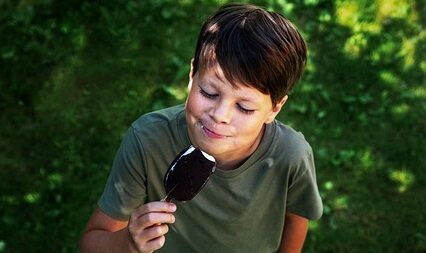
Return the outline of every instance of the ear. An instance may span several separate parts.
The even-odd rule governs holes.
[[[267,118],[265,121],[266,124],[268,124],[272,122],[281,110],[284,105],[286,102],[288,98],[288,95],[285,95],[272,109]]]
[[[189,75],[188,90],[190,90],[191,89],[193,80],[193,64],[194,58],[191,59],[190,70]]]

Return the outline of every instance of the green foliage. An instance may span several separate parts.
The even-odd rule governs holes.
[[[167,0],[133,1],[113,0],[107,2],[35,0],[33,1],[0,1],[0,150],[0,203],[1,209],[0,252],[76,252],[80,234],[103,188],[116,149],[129,124],[144,112],[184,102],[189,65],[202,21],[219,5],[228,1]],[[314,148],[319,184],[325,207],[323,219],[312,223],[304,252],[426,252],[426,225],[423,198],[426,194],[425,160],[426,98],[426,60],[425,3],[416,0],[334,1],[315,0],[295,1],[251,1],[282,13],[298,24],[309,45],[309,60],[304,77],[292,93],[286,106],[279,116],[282,121],[302,131]]]

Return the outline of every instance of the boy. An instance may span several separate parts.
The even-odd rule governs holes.
[[[287,100],[289,91],[301,76],[306,60],[306,47],[303,39],[291,23],[279,14],[266,11],[253,5],[231,4],[222,7],[205,22],[200,33],[189,77],[189,94],[185,105],[176,106],[142,116],[132,124],[118,151],[104,191],[88,223],[80,244],[81,252],[234,252],[300,252],[307,232],[308,219],[319,219],[322,213],[322,204],[317,187],[312,150],[301,134],[274,119]],[[159,201],[166,194],[163,185],[163,177],[170,163],[179,152],[191,144],[216,158],[217,169],[201,192],[193,199],[185,203],[170,203]]]

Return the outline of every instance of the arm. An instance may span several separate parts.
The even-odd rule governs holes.
[[[127,226],[128,222],[124,221],[116,220],[103,213],[98,207],[93,213],[89,220],[85,230],[80,241],[80,253],[91,252],[108,252],[108,250],[111,252],[118,252],[118,249],[120,249],[124,252],[132,252],[131,249],[129,234],[127,231]]]
[[[80,253],[91,253],[124,252],[129,253],[138,252],[142,253],[147,252],[151,252],[162,247],[165,241],[164,234],[168,233],[168,227],[165,223],[173,223],[175,219],[173,213],[177,206],[166,202],[151,202],[140,207],[133,213],[128,221],[121,221],[112,218],[97,208],[91,216],[80,241]]]
[[[308,221],[306,218],[290,213],[286,213],[285,218],[285,222],[280,249],[279,253],[298,253],[302,251],[303,246],[305,238],[307,233],[308,227]]]

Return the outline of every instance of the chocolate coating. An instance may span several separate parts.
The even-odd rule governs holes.
[[[215,171],[215,161],[213,157],[205,153],[199,149],[192,146],[189,146],[178,155],[170,165],[164,177],[164,184],[167,195],[166,201],[176,200],[179,201],[186,201],[190,200],[197,195],[209,179],[210,175]]]

